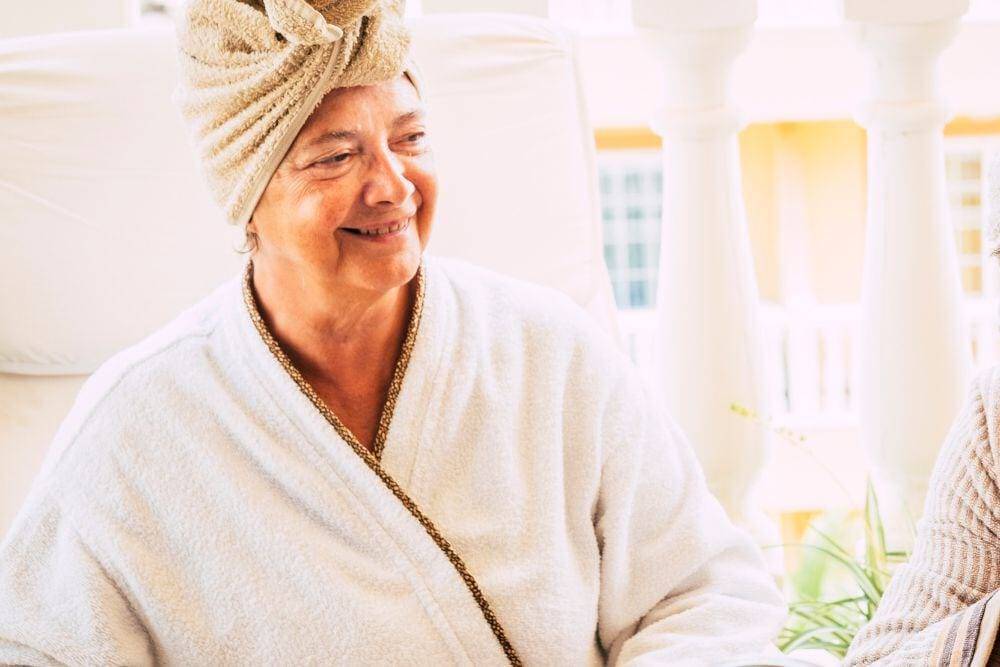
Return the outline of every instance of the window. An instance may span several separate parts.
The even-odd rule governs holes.
[[[610,175],[606,173],[600,173],[600,191],[602,195],[608,194],[612,191],[613,183]]]
[[[628,243],[628,264],[630,268],[637,269],[645,268],[647,264],[646,261],[647,246],[641,243]]]
[[[629,285],[629,294],[630,306],[634,308],[648,307],[652,305],[649,301],[647,292],[648,284],[642,281],[632,281]]]
[[[654,304],[659,255],[662,179],[661,157],[659,150],[617,150],[599,153],[598,161],[602,202],[605,259],[609,272],[617,305],[622,309],[652,308]]]
[[[642,173],[631,172],[625,174],[624,182],[625,186],[625,192],[630,193],[637,193],[641,191],[642,185]]]
[[[604,246],[604,259],[609,271],[613,271],[616,267],[618,263],[616,257],[617,253],[615,248],[607,245]]]
[[[985,252],[984,223],[984,211],[982,202],[984,162],[987,158],[985,149],[979,145],[954,143],[946,149],[946,177],[951,219],[954,227],[960,275],[963,291],[970,296],[979,296],[984,294],[984,261],[989,253]]]

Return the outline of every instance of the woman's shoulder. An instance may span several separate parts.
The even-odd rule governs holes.
[[[133,345],[123,349],[105,361],[91,376],[85,386],[88,392],[81,391],[81,398],[105,397],[114,393],[114,388],[126,379],[157,373],[165,367],[173,367],[176,362],[198,354],[221,325],[228,310],[232,308],[234,299],[238,299],[240,283],[237,278],[233,278],[215,289],[209,294],[177,315],[171,320]]]
[[[445,276],[453,294],[463,308],[471,308],[511,318],[523,324],[571,328],[586,332],[602,329],[595,319],[563,291],[508,275],[467,261],[453,258],[433,257],[428,262],[432,273],[437,272]]]
[[[518,333],[543,338],[556,338],[599,350],[619,352],[619,346],[603,324],[565,293],[557,289],[510,276],[470,262],[453,258],[433,257],[428,262],[432,275],[436,272],[445,277],[457,306],[463,315],[488,323],[507,336]]]
[[[989,464],[1000,474],[1000,364],[979,371],[975,376],[970,391],[971,396],[967,402],[966,411],[964,416],[970,431],[977,433],[988,445],[990,456]]]
[[[232,291],[238,287],[234,279],[220,286],[210,294],[143,339],[111,356],[87,378],[58,429],[46,458],[43,473],[51,472],[60,462],[71,447],[76,450],[90,447],[80,441],[102,447],[113,446],[117,434],[143,423],[155,429],[157,415],[166,415],[167,398],[172,388],[184,383],[183,378],[197,374],[199,368],[211,363],[209,347],[233,296]],[[86,452],[79,455],[90,456],[98,452]]]
[[[989,489],[1000,489],[1000,440],[1000,365],[979,370],[970,382],[963,402],[956,414],[938,452],[930,484],[933,490],[928,501],[948,512],[955,510],[951,505],[958,487],[982,497],[991,496],[995,493]]]
[[[984,406],[984,408],[992,408],[992,414],[994,420],[1000,419],[1000,363],[978,371],[975,376],[972,385],[972,390],[975,395],[979,396]],[[991,414],[988,409],[986,414]]]
[[[446,276],[455,291],[464,296],[472,297],[487,296],[500,297],[504,303],[513,299],[523,306],[541,305],[545,306],[570,307],[574,305],[572,299],[561,291],[509,275],[473,262],[453,257],[429,256],[426,261],[431,272],[437,271]]]

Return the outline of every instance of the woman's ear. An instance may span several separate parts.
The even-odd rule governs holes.
[[[251,216],[244,228],[245,237],[244,246],[240,252],[251,253],[257,249],[259,245],[259,237],[256,231],[253,215]]]

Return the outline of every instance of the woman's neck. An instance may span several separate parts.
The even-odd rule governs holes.
[[[261,314],[273,335],[299,370],[310,382],[349,396],[381,393],[391,378],[406,332],[408,318],[414,298],[411,282],[382,293],[341,284],[334,280],[306,279],[301,273],[275,266],[263,259],[254,257],[253,284]]]

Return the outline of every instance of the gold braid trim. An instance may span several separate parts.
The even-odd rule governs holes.
[[[407,365],[413,349],[422,313],[425,291],[425,268],[422,261],[417,273],[417,292],[402,350],[391,381],[387,398],[380,418],[373,451],[367,449],[329,408],[293,364],[269,331],[259,311],[252,286],[253,264],[248,262],[243,281],[243,298],[252,322],[268,349],[301,390],[341,437],[382,481],[420,524],[452,564],[473,596],[511,665],[518,667],[522,664],[495,614],[476,581],[460,557],[427,516],[422,512],[397,483],[381,466],[380,458]]]
[[[417,271],[417,291],[399,358],[393,372],[385,402],[379,417],[379,421],[373,444],[373,454],[380,462],[386,442],[391,421],[401,389],[406,370],[415,345],[417,333],[422,316],[425,293],[425,283],[423,262]]]

